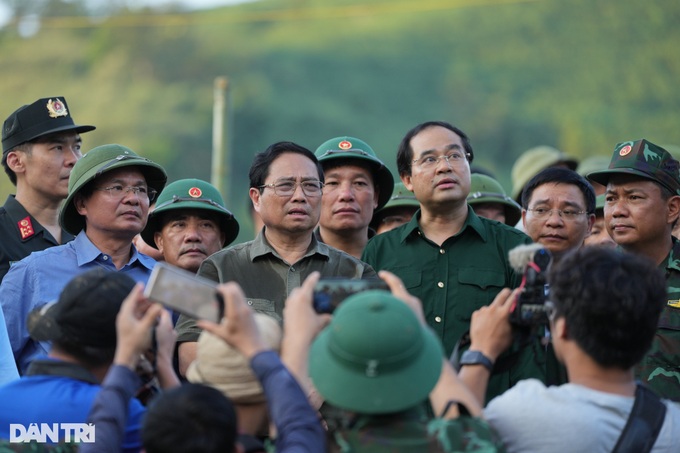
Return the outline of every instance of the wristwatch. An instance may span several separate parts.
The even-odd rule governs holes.
[[[466,365],[482,365],[486,368],[491,372],[495,363],[488,357],[481,352],[472,350],[468,350],[463,353],[459,362],[461,366]]]

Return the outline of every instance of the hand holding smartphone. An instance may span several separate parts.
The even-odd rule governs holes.
[[[342,301],[353,294],[368,290],[376,289],[390,291],[386,282],[379,278],[363,279],[329,278],[323,278],[318,281],[314,288],[313,307],[317,313],[332,313]]]
[[[223,316],[224,310],[224,303],[221,296],[217,291],[217,283],[213,281],[197,276],[183,269],[160,261],[155,266],[145,288],[144,295],[150,299],[194,319],[203,319],[219,323]]]

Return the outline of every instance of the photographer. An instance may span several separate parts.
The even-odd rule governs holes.
[[[553,343],[557,357],[566,367],[569,377],[569,384],[549,387],[534,379],[525,380],[488,403],[483,415],[500,435],[509,452],[611,452],[623,431],[632,412],[637,426],[653,426],[645,416],[640,419],[633,405],[657,402],[649,412],[658,416],[658,438],[653,429],[642,434],[626,429],[626,435],[647,444],[647,449],[637,444],[630,451],[677,452],[675,443],[680,435],[680,407],[660,399],[643,387],[637,388],[632,369],[642,358],[651,344],[659,317],[666,299],[663,275],[647,259],[598,247],[586,247],[568,253],[550,269],[548,279],[551,288],[550,299],[547,306]],[[472,349],[479,351],[493,361],[509,344],[512,337],[508,317],[518,292],[506,289],[499,294],[491,305],[474,312],[471,323]],[[485,366],[469,365],[462,368],[460,377],[478,397],[483,394],[489,374]]]

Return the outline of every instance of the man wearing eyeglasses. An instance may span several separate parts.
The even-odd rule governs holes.
[[[90,269],[103,267],[112,271],[125,272],[137,282],[146,282],[155,263],[153,259],[138,252],[132,244],[133,239],[146,225],[149,206],[158,191],[162,190],[168,177],[160,165],[139,156],[130,149],[120,145],[104,145],[91,150],[74,165],[68,184],[68,194],[59,218],[62,229],[77,237],[69,243],[34,253],[12,266],[0,287],[0,298],[14,355],[21,373],[25,373],[32,358],[48,350],[49,345],[30,340],[27,329],[27,316],[32,309],[56,299],[63,288],[74,276]]]
[[[392,174],[367,143],[357,138],[344,136],[331,139],[319,146],[315,153],[324,170],[325,183],[322,199],[322,206],[317,238],[327,244],[359,258],[369,238],[376,233],[368,228],[375,211],[381,208],[389,201],[394,185]]]
[[[524,230],[534,242],[538,243],[551,252],[554,261],[559,259],[565,252],[582,246],[585,239],[590,233],[595,220],[595,193],[590,183],[582,176],[570,169],[557,167],[551,167],[541,171],[526,184],[522,192],[522,219]]]
[[[291,142],[277,142],[255,156],[249,172],[250,186],[249,194],[255,210],[263,220],[264,227],[254,240],[231,246],[212,255],[201,264],[197,274],[220,283],[234,281],[242,287],[249,305],[255,310],[281,320],[285,301],[292,290],[298,287],[313,271],[319,271],[322,277],[339,277],[359,279],[369,277],[377,277],[375,271],[365,263],[317,240],[312,232],[319,222],[324,176],[320,163],[310,150]],[[177,325],[178,341],[183,341],[179,351],[180,361],[180,370],[186,369],[193,357],[185,355],[181,349],[191,349],[189,342],[196,341],[201,332],[192,319],[180,315]]]
[[[442,340],[446,354],[451,355],[457,343],[469,329],[470,317],[475,310],[492,302],[496,294],[504,287],[518,287],[521,276],[508,265],[508,252],[518,245],[530,243],[530,238],[520,231],[509,226],[477,216],[466,200],[470,190],[470,163],[474,156],[468,137],[463,131],[446,122],[430,121],[419,125],[409,131],[402,140],[397,155],[397,166],[402,181],[408,190],[413,192],[421,207],[408,223],[370,239],[361,258],[377,270],[388,270],[401,278],[407,290],[421,300],[427,322]],[[544,377],[541,370],[536,370],[531,355],[524,350],[517,352],[516,366],[494,373],[486,398],[495,396],[520,379],[530,376]],[[482,363],[484,359],[470,350],[461,363]]]

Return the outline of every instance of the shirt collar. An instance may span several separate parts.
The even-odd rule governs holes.
[[[78,364],[67,362],[51,358],[33,360],[29,366],[26,373],[27,376],[38,375],[45,375],[65,377],[82,381],[93,384],[99,384],[99,382],[93,374]]]
[[[264,227],[252,242],[251,249],[251,261],[254,261],[258,258],[266,255],[271,254],[281,259],[280,255],[277,252],[267,241],[264,233],[267,227]],[[313,233],[312,235],[310,244],[304,256],[305,258],[316,254],[321,255],[329,259],[330,255],[329,246],[319,241]]]
[[[75,249],[78,266],[80,266],[94,261],[103,254],[91,241],[87,236],[85,230],[81,230],[74,240],[72,245]],[[127,264],[128,265],[138,262],[147,269],[152,270],[156,262],[154,259],[137,251],[137,250],[131,242],[132,252],[131,257]]]
[[[666,260],[661,264],[665,268],[680,271],[680,240],[672,236],[672,247],[668,256]]]
[[[469,204],[466,209],[468,209],[466,219],[459,233],[460,234],[468,227],[475,231],[484,242],[486,242],[488,238],[488,234],[485,223],[476,214]],[[402,231],[400,239],[402,243],[406,241],[408,237],[419,234],[417,233],[422,231],[419,226],[419,222],[421,217],[421,211],[419,208]]]

